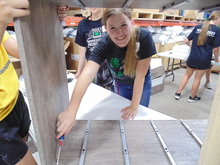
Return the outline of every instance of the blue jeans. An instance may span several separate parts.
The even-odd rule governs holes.
[[[142,95],[141,99],[140,104],[146,107],[150,106],[149,105],[151,93],[152,84],[151,83],[151,74],[149,73],[146,77],[145,79]],[[132,99],[133,91],[133,85],[126,85],[115,81],[114,91],[119,95],[126,98],[130,100]]]

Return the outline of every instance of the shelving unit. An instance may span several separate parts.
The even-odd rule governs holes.
[[[191,20],[187,19],[183,19],[183,21],[178,19],[175,19],[175,15],[174,17],[173,15],[174,19],[159,20],[157,19],[144,19],[136,18],[138,19],[133,19],[135,25],[142,26],[195,26],[203,22],[201,21],[203,20],[199,20],[198,22],[193,22],[192,18]],[[84,18],[82,17],[68,17],[68,18],[63,24],[63,26],[78,26],[78,23]],[[9,26],[14,26],[14,24],[13,22],[8,25]]]
[[[142,26],[195,26],[199,24],[200,23],[191,22],[175,21],[169,21],[153,20],[143,20],[135,19],[133,20],[135,25]]]

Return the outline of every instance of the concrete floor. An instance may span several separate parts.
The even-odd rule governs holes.
[[[174,69],[175,78],[173,82],[172,80],[172,76],[165,78],[164,83],[164,89],[163,91],[156,94],[152,95],[149,107],[150,108],[157,111],[175,118],[178,119],[208,119],[209,117],[210,112],[215,93],[215,91],[217,87],[219,77],[218,73],[211,73],[211,84],[213,88],[212,90],[209,90],[204,87],[205,79],[205,77],[202,78],[200,86],[198,91],[197,96],[201,97],[201,100],[193,103],[188,103],[188,98],[190,94],[192,82],[193,82],[193,75],[186,86],[182,92],[180,100],[175,100],[174,98],[174,94],[177,90],[181,80],[184,74],[186,69],[184,68]]]

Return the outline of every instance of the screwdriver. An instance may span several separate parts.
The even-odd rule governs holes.
[[[58,149],[57,160],[56,165],[59,165],[60,154],[61,152],[61,148],[63,145],[63,141],[65,138],[65,136],[63,135],[59,138]]]

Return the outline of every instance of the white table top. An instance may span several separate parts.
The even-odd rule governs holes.
[[[123,107],[129,106],[131,101],[112,92],[92,83],[91,83],[86,92],[81,102],[76,118],[78,120],[120,120],[121,118],[122,113],[120,112]],[[140,104],[138,112],[134,120],[150,120],[148,119],[157,120],[173,120],[175,119],[171,117],[145,107],[141,105]],[[72,91],[73,89],[77,80],[73,79],[72,83],[68,83],[69,92],[69,96],[71,99]],[[75,74],[68,74],[68,78],[73,78]]]
[[[182,53],[174,53],[171,51],[164,51],[166,52],[162,52],[158,53],[158,57],[159,56],[165,57],[178,59],[183,60],[187,60],[188,56],[188,54]]]
[[[166,52],[162,52],[158,53],[158,56],[171,58],[183,60],[187,60],[189,54],[184,53],[180,53],[169,51],[164,51]],[[213,60],[212,59],[211,64],[214,65],[220,66],[220,62],[216,62]]]
[[[78,111],[76,118],[76,120],[121,120],[121,115],[123,114],[119,111],[123,108],[129,105],[131,101],[116,94],[99,86],[94,84],[90,84],[83,98]],[[150,120],[148,119],[157,120],[176,120],[176,119],[166,115],[150,109],[140,105],[139,108],[138,112],[134,120]],[[72,82],[68,83],[69,94],[69,98],[71,98],[72,92],[76,83],[77,79],[74,79],[75,75],[71,73],[66,75],[69,78],[73,78]],[[24,96],[24,98],[30,111],[29,103],[27,98],[25,85],[23,77],[20,77],[20,89]],[[34,129],[32,123],[31,124],[30,129],[29,131],[33,139],[34,137],[35,140],[35,136]],[[31,114],[30,112],[30,116],[31,118]]]

